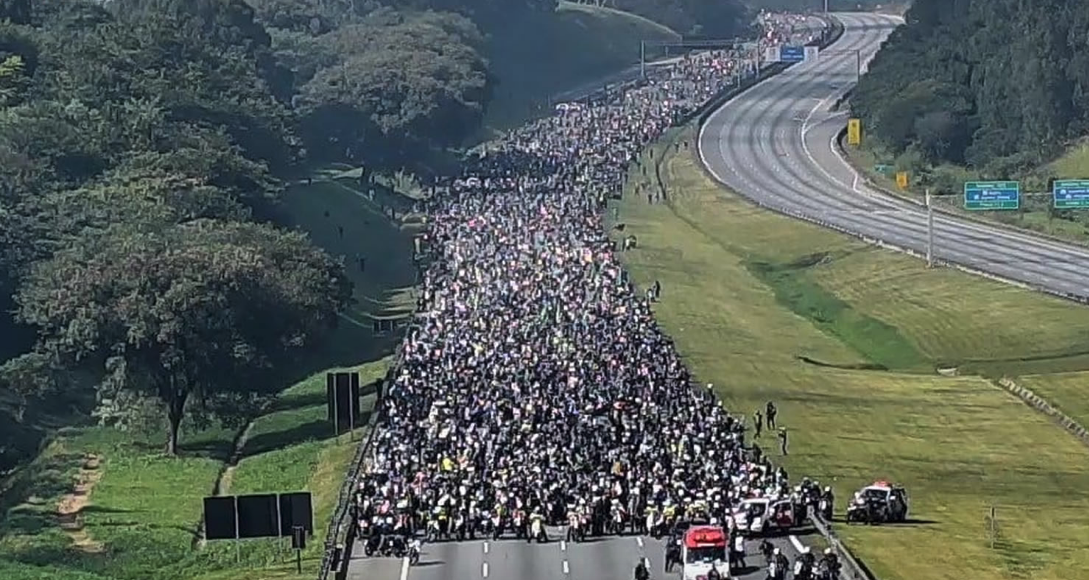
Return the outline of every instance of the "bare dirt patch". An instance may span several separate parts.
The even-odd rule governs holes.
[[[79,471],[76,484],[71,492],[62,496],[57,507],[57,520],[58,524],[72,540],[73,546],[82,551],[90,553],[98,553],[103,551],[104,547],[101,543],[94,540],[84,528],[83,511],[90,503],[90,497],[95,484],[102,478],[101,459],[91,453],[83,457],[83,464]]]

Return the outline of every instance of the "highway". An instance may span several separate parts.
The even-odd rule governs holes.
[[[927,218],[925,208],[910,201],[896,198],[866,186],[833,146],[836,134],[846,125],[847,113],[830,111],[833,104],[857,79],[859,61],[863,71],[883,40],[903,20],[898,17],[871,13],[838,13],[833,16],[845,25],[844,35],[814,61],[797,64],[736,97],[709,116],[700,131],[699,150],[703,163],[718,181],[760,205],[796,217],[864,237],[876,243],[925,256],[927,244]],[[1089,298],[1089,250],[936,212],[934,219],[934,258],[979,273],[1072,298]]]
[[[449,542],[425,545],[420,562],[417,566],[408,567],[406,561],[387,558],[365,558],[358,547],[347,577],[351,580],[466,580],[484,579],[505,580],[631,580],[634,567],[639,558],[647,557],[653,579],[680,578],[679,567],[669,574],[663,572],[664,541],[646,537],[627,536],[595,539],[579,544],[558,541],[562,530],[555,528],[549,530],[550,542],[545,544],[530,544],[517,540]],[[744,574],[734,574],[738,580],[765,580],[766,574],[762,558],[758,553],[758,542],[751,542],[746,546],[749,567]],[[801,542],[800,538],[787,536],[771,539],[793,561]]]

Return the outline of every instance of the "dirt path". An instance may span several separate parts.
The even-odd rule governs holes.
[[[101,543],[94,540],[84,528],[83,516],[82,512],[90,503],[90,497],[95,484],[102,478],[101,463],[99,457],[92,455],[87,455],[79,472],[77,482],[72,492],[64,495],[59,502],[57,508],[57,521],[61,528],[71,539],[75,547],[82,551],[90,553],[98,553],[103,551],[104,547]]]
[[[228,495],[233,479],[233,475],[236,469],[257,417],[261,415],[267,407],[266,405],[255,417],[249,420],[245,426],[238,434],[232,446],[231,454],[218,475],[213,487],[212,496],[218,496]],[[203,549],[206,545],[206,539],[204,535],[205,522],[202,514],[202,519],[198,522],[192,546],[195,549]]]

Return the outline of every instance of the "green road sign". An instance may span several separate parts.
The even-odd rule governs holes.
[[[874,170],[882,174],[887,175],[891,173],[894,168],[892,165],[882,164],[877,164],[874,166]]]
[[[1020,189],[1019,182],[1013,181],[989,181],[987,182],[965,182],[964,187],[964,196],[965,210],[1015,210],[1019,208]]]
[[[1089,208],[1089,180],[1054,180],[1052,190],[1055,209],[1084,209]]]

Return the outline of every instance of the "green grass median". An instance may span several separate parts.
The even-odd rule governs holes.
[[[668,203],[648,204],[645,196],[628,193],[619,205],[619,221],[639,240],[637,249],[622,254],[634,281],[642,287],[661,281],[663,298],[653,309],[700,381],[713,383],[729,409],[749,416],[769,399],[777,402],[789,434],[790,455],[780,459],[776,440],[765,433],[760,444],[796,478],[809,474],[834,485],[841,507],[852,491],[881,477],[904,483],[912,499],[912,522],[901,526],[837,527],[840,534],[881,580],[1072,578],[1089,576],[1089,553],[1080,548],[1089,526],[1089,450],[1055,424],[977,374],[1019,374],[1088,369],[1089,308],[947,269],[927,270],[922,261],[867,245],[855,239],[765,211],[720,188],[703,173],[691,150],[695,134],[681,131],[677,147],[660,143],[643,159],[664,158],[658,168]],[[635,168],[631,186],[660,187]],[[956,368],[960,376],[939,376],[937,369]],[[987,520],[993,506],[997,515],[993,529]]]

